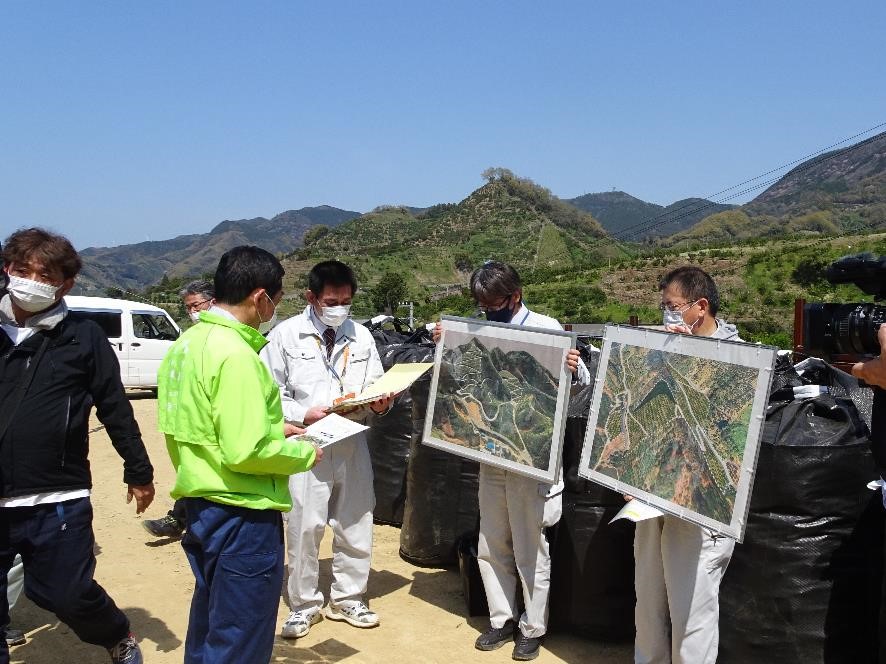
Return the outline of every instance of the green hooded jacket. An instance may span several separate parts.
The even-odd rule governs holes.
[[[167,448],[177,474],[171,494],[173,498],[196,497],[245,508],[287,511],[292,508],[287,479],[289,475],[307,470],[314,464],[315,450],[309,442],[285,440],[283,432],[283,418],[279,388],[257,353],[268,341],[254,328],[209,310],[200,314],[201,322],[187,330],[169,349],[159,369],[158,384],[158,427],[166,436]]]

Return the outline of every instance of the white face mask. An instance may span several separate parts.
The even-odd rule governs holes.
[[[26,311],[33,313],[42,311],[55,304],[57,292],[62,286],[55,286],[15,276],[9,275],[8,291],[17,306]]]
[[[261,320],[261,316],[259,313],[260,323],[258,330],[263,335],[271,331],[277,322],[277,316],[276,305],[274,305],[273,300],[268,296],[266,291],[265,295],[271,303],[274,308],[273,312],[270,318],[266,321]]]
[[[188,315],[192,322],[195,323],[199,322],[199,311],[195,311],[197,312],[190,312]]]
[[[663,312],[663,325],[666,327],[671,326],[684,325],[685,323],[683,319],[682,312],[678,311],[672,311],[666,308]]]
[[[320,311],[319,318],[322,323],[333,328],[337,328],[347,320],[352,305],[341,305],[330,307],[320,307]]]
[[[665,308],[663,312],[663,323],[666,327],[671,326],[688,326],[683,317],[683,313],[693,306],[697,301],[686,304],[679,310],[675,311]],[[690,333],[703,317],[700,314],[697,319],[690,325],[688,325]]]

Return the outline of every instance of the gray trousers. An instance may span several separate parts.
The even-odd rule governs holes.
[[[635,584],[637,599],[635,614],[636,625],[635,664],[716,664],[719,638],[719,586],[733,552],[735,541],[725,537],[712,537],[707,530],[673,516],[667,515],[638,522],[635,534]]]

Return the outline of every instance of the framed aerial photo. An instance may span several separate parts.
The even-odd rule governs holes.
[[[553,484],[559,480],[560,463],[571,377],[565,365],[567,352],[575,346],[575,335],[569,332],[443,316],[441,338],[437,345],[423,436],[423,443],[439,449]]]
[[[656,331],[641,328],[606,325],[579,473],[585,478],[637,498],[664,511],[741,542],[743,537],[769,389],[777,352],[774,347]]]

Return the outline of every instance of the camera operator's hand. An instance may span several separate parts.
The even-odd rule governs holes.
[[[878,339],[881,350],[881,356],[865,362],[856,363],[851,370],[852,375],[870,385],[886,389],[886,324],[880,326],[878,333]]]

